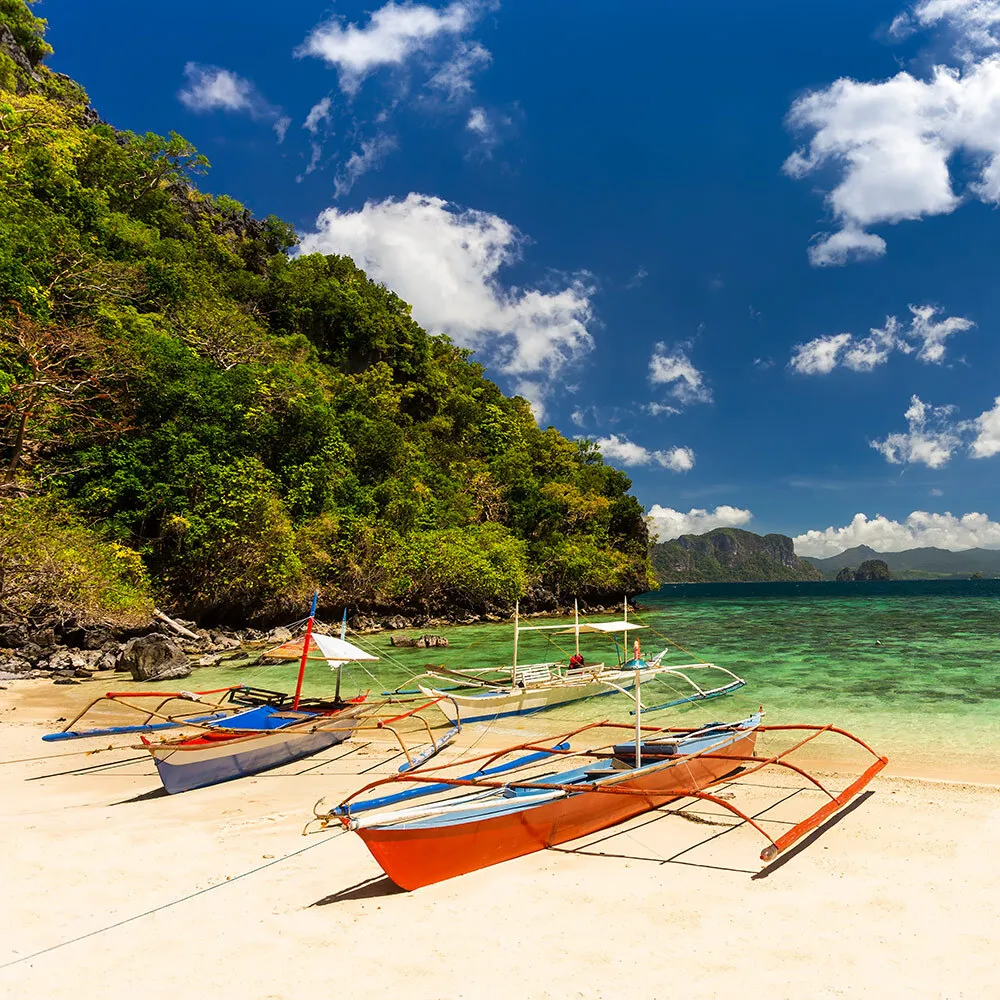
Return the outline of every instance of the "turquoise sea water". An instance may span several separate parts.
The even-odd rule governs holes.
[[[741,716],[764,704],[768,723],[834,723],[857,733],[892,760],[893,771],[1000,783],[1000,581],[895,581],[859,584],[672,585],[640,598],[636,619],[651,627],[640,634],[644,653],[658,652],[668,637],[696,655],[673,649],[666,661],[686,664],[698,658],[721,664],[747,680],[747,686],[733,695],[656,714],[646,721],[682,725]],[[437,629],[451,641],[448,649],[395,649],[386,634],[353,638],[383,658],[379,663],[345,669],[345,692],[370,689],[374,695],[403,682],[429,664],[444,664],[454,668],[487,667],[510,662],[512,627],[504,624]],[[621,694],[579,703],[522,720],[495,722],[505,735],[556,732],[599,717],[629,723],[630,700]],[[295,666],[200,671],[198,687],[209,681],[238,681],[286,689],[294,684]],[[572,651],[572,637],[522,633],[519,663],[567,658]],[[612,641],[596,636],[582,640],[588,659],[616,660]],[[323,667],[309,669],[307,693],[328,693],[333,678]],[[659,681],[643,689],[647,705],[668,699],[682,690]],[[832,742],[830,752],[817,746],[813,758],[844,764],[862,758],[844,754]]]

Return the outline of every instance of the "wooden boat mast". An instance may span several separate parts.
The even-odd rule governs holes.
[[[309,649],[318,600],[318,589],[313,596],[303,644],[303,650],[298,675],[296,688],[291,710],[297,710],[299,704],[304,675]],[[338,689],[339,687],[339,675],[338,677]]]
[[[579,635],[580,637],[579,626],[579,620],[578,599],[574,598],[574,603],[575,641],[575,654],[579,655],[580,650]]]
[[[343,661],[337,662],[336,674],[335,701],[339,703],[341,696],[341,688]],[[340,634],[340,639],[346,642],[347,614],[347,609],[345,605],[343,612]]]
[[[511,685],[512,689],[516,684],[516,676],[518,648],[519,624],[519,600],[515,600],[515,619],[514,623],[515,627],[514,634],[512,662]]]
[[[623,667],[627,659],[628,641],[628,630],[626,629],[623,635],[623,642],[621,656],[622,665]],[[627,593],[623,598],[624,611],[623,612],[623,621],[628,622],[628,604]]]
[[[635,695],[635,766],[638,770],[642,765],[641,746],[641,713],[642,707],[640,695],[641,679],[641,672],[639,663],[638,648],[638,640],[636,643],[634,697]]]

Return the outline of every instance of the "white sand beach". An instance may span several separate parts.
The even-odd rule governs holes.
[[[599,835],[410,893],[394,888],[353,833],[301,835],[313,803],[322,796],[334,802],[364,782],[395,770],[389,743],[358,740],[266,775],[173,796],[162,794],[150,759],[134,749],[55,758],[94,745],[41,743],[40,736],[100,689],[26,680],[0,692],[0,787],[4,816],[0,836],[4,897],[0,918],[0,994],[14,998],[73,995],[77,1000],[203,996],[268,1000],[339,994],[357,998],[613,998],[718,997],[737,990],[774,999],[824,997],[986,998],[1000,996],[1000,786],[922,779],[885,772],[871,786],[873,794],[760,874],[760,835],[713,808],[691,807],[702,823],[661,810]],[[735,790],[738,803],[777,828],[820,804],[798,779],[761,774]]]

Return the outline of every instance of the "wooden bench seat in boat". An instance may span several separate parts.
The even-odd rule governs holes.
[[[543,684],[551,681],[552,677],[550,668],[550,664],[533,664],[517,668],[515,676],[515,682],[524,686]]]

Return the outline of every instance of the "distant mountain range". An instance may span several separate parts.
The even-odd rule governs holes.
[[[896,552],[879,552],[866,545],[859,545],[829,558],[802,557],[804,561],[817,568],[825,578],[834,578],[838,571],[846,567],[853,568],[870,559],[880,559],[887,564],[895,579],[931,579],[945,577],[967,577],[977,572],[986,577],[1000,577],[1000,550],[976,548],[959,551],[952,551],[934,547],[922,547]]]
[[[651,561],[660,583],[745,582],[800,580],[821,580],[823,575],[815,567],[795,555],[792,538],[778,534],[760,535],[737,528],[719,528],[700,535],[687,534],[666,542],[654,543],[650,548]]]
[[[933,547],[914,548],[900,552],[882,553],[864,545],[854,547],[829,558],[796,557],[792,538],[778,534],[760,535],[737,528],[719,528],[700,535],[688,534],[672,540],[651,545],[649,554],[659,583],[746,582],[832,580],[845,568],[856,570],[865,562],[878,559],[887,564],[894,579],[967,578],[974,574],[1000,578],[1000,550],[977,548],[956,552]]]

